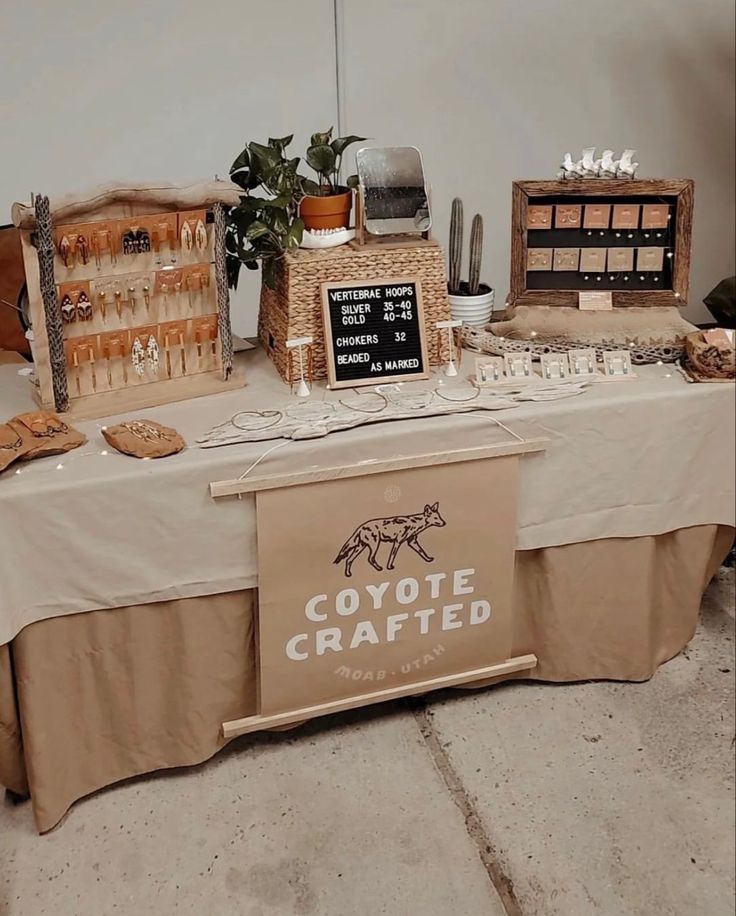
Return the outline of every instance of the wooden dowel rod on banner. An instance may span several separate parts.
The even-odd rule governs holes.
[[[395,699],[448,687],[454,687],[470,682],[532,669],[537,665],[537,656],[529,654],[512,658],[500,663],[473,670],[381,690],[358,696],[302,708],[279,714],[251,716],[222,723],[223,735],[226,740],[247,733],[297,723],[317,717],[373,704],[377,702]]]

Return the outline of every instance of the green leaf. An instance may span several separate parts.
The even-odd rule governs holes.
[[[349,188],[354,189],[359,186],[359,179],[357,175],[349,175],[346,180],[346,186]]]
[[[230,168],[230,174],[244,168],[248,168],[250,164],[250,156],[247,147],[245,147],[233,162]]]
[[[269,259],[263,261],[262,268],[262,274],[264,283],[271,289],[275,288],[276,278],[276,269],[277,261],[274,259]]]
[[[285,234],[289,229],[290,221],[288,215],[285,210],[279,209],[271,209],[263,212],[263,222],[268,226],[270,230],[281,236]]]
[[[320,196],[320,188],[319,184],[311,179],[305,177],[301,179],[301,189],[304,194],[316,196]]]
[[[364,142],[367,138],[354,135],[340,138],[335,138],[330,145],[337,156],[341,156],[349,145],[359,142]]]
[[[245,237],[250,241],[257,239],[264,235],[268,234],[270,231],[269,227],[264,223],[258,220],[254,220],[248,227],[245,233]]]
[[[237,285],[238,281],[241,263],[238,258],[228,255],[226,259],[226,269],[228,285],[231,289],[237,289]]]
[[[251,171],[256,174],[260,182],[266,183],[269,177],[280,162],[281,158],[280,152],[275,149],[252,141],[248,146],[251,158]]]
[[[324,145],[313,145],[308,148],[306,155],[306,161],[309,166],[320,174],[328,174],[334,170],[336,159],[335,153],[330,146]]]
[[[298,247],[301,243],[305,226],[301,218],[297,218],[293,222],[288,231],[284,237],[284,241],[286,249],[293,249]]]
[[[268,146],[278,150],[283,153],[284,149],[292,142],[294,134],[293,134],[280,138],[268,138]]]
[[[266,209],[286,209],[289,205],[292,199],[290,194],[283,194],[268,200],[263,201],[263,208]]]
[[[310,143],[311,146],[320,145],[324,145],[329,143],[332,137],[333,127],[330,127],[328,131],[315,133],[311,136]]]

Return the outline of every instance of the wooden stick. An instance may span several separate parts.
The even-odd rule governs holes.
[[[400,698],[437,689],[457,686],[475,681],[532,669],[537,666],[537,657],[533,653],[512,658],[496,664],[456,674],[443,676],[376,691],[362,695],[301,708],[287,712],[265,716],[257,715],[224,722],[222,726],[224,739],[228,739],[251,732],[286,725],[337,712],[363,707],[377,702]]]
[[[327,480],[369,475],[408,468],[423,467],[534,452],[544,451],[550,439],[541,437],[524,441],[509,441],[470,448],[463,448],[420,455],[400,456],[378,460],[370,464],[355,464],[296,471],[250,478],[210,482],[210,496],[215,498]]]

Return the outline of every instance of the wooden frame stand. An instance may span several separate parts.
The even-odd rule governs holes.
[[[355,227],[355,239],[348,243],[355,248],[362,248],[367,245],[371,245],[386,248],[413,248],[426,246],[432,238],[431,229],[414,235],[378,235],[369,233],[365,226],[365,199],[363,189],[357,186],[354,190]],[[428,188],[427,197],[431,207],[431,188]]]
[[[546,181],[517,181],[513,183],[510,293],[508,305],[579,306],[581,294],[611,292],[611,306],[685,306],[688,298],[694,181],[642,179],[628,180],[583,179]]]
[[[233,372],[229,300],[224,270],[225,206],[238,202],[240,190],[228,182],[214,181],[183,188],[104,187],[84,198],[70,197],[51,204],[43,197],[44,208],[17,204],[13,208],[14,223],[19,227],[34,340],[35,383],[32,395],[41,407],[68,413],[73,420],[101,417],[241,387],[244,383],[243,373]]]

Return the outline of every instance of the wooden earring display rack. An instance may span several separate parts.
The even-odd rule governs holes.
[[[233,371],[229,300],[225,271],[225,208],[238,202],[242,191],[230,182],[212,181],[186,187],[154,187],[107,186],[87,195],[63,198],[50,204],[47,197],[37,197],[33,205],[14,204],[12,214],[20,233],[34,341],[34,397],[41,407],[67,413],[76,420],[100,417],[215,393],[245,385],[242,375]]]

